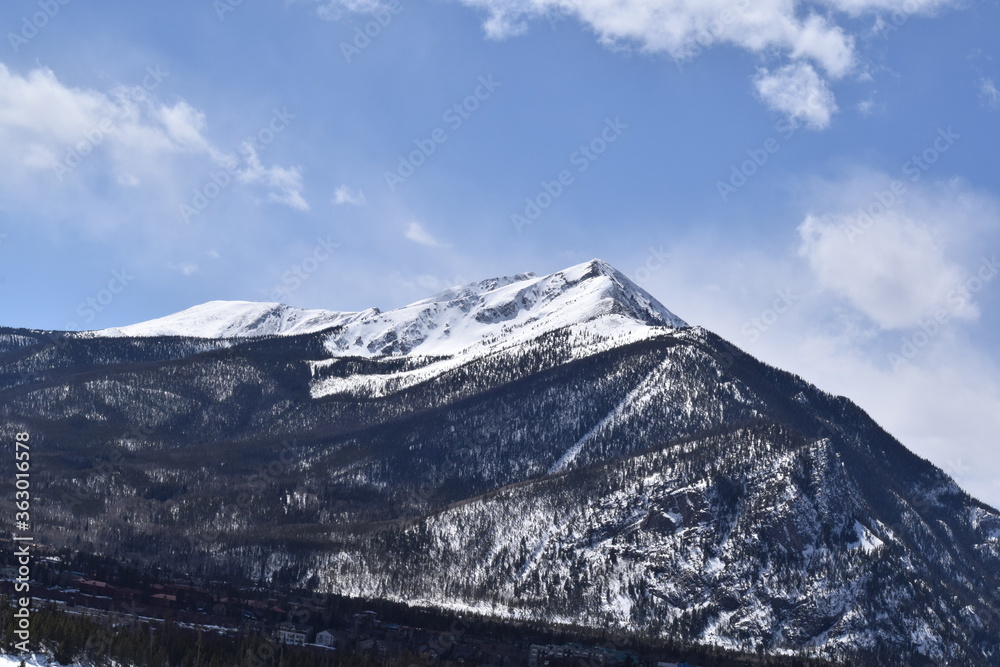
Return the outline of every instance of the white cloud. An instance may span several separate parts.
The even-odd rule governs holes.
[[[869,117],[877,111],[881,111],[884,110],[884,106],[876,102],[875,95],[874,93],[868,97],[868,98],[857,103],[856,108],[861,115],[865,117]]]
[[[210,154],[214,151],[203,134],[206,126],[205,114],[182,101],[171,107],[161,106],[155,109],[154,114],[163,126],[168,136],[177,147],[193,152]]]
[[[44,188],[63,185],[85,174],[98,177],[107,176],[120,187],[131,188],[154,181],[169,170],[172,158],[193,157],[204,159],[204,174],[229,163],[229,158],[207,137],[207,122],[204,113],[182,100],[170,105],[156,102],[146,90],[118,88],[108,93],[70,87],[60,82],[50,69],[37,68],[24,75],[16,74],[0,62],[0,172],[5,188],[16,196],[22,184],[29,182]],[[240,182],[260,185],[269,190],[267,198],[299,209],[307,208],[302,192],[301,172],[298,168],[264,167],[254,152],[248,159],[248,164],[237,172]]]
[[[1000,508],[1000,489],[994,483],[1000,476],[1000,459],[995,448],[995,435],[1000,427],[1000,384],[994,358],[971,341],[964,327],[955,323],[945,327],[912,360],[893,369],[883,346],[899,354],[901,341],[913,336],[894,335],[871,338],[834,331],[821,331],[806,322],[791,318],[765,336],[755,345],[741,344],[752,353],[787,370],[798,373],[824,390],[849,397],[912,451],[931,460],[975,496]],[[968,468],[954,462],[964,461]]]
[[[171,262],[167,264],[167,268],[173,271],[180,273],[185,276],[191,276],[199,271],[199,265],[190,262],[178,264]]]
[[[985,266],[1000,246],[1000,200],[955,181],[909,184],[906,201],[892,208],[897,219],[881,218],[851,245],[840,226],[846,221],[839,211],[852,210],[876,187],[883,188],[886,175],[861,172],[809,189],[804,206],[823,212],[798,231],[789,220],[787,241],[768,253],[730,246],[724,239],[702,237],[666,247],[672,260],[652,273],[641,285],[688,322],[706,326],[763,361],[798,374],[821,389],[850,398],[906,446],[955,477],[958,483],[979,498],[1000,508],[1000,455],[995,444],[1000,425],[1000,362],[990,321],[972,317],[975,308],[987,313],[1000,305],[1000,273]],[[885,324],[913,324],[914,316],[941,298],[940,286],[985,270],[995,272],[992,278],[972,287],[979,290],[944,323],[922,327],[883,329],[864,310]],[[906,343],[917,343],[904,364],[894,364],[890,355],[902,356]],[[639,253],[620,269],[644,265],[647,257]],[[887,303],[895,292],[902,305]],[[919,294],[918,285],[926,285],[927,296]],[[888,267],[897,266],[901,276],[894,276]],[[863,295],[867,283],[875,296]]]
[[[756,89],[762,100],[771,108],[784,114],[795,123],[803,123],[811,129],[824,129],[829,126],[832,116],[837,110],[835,99],[827,84],[809,63],[797,62],[785,66],[773,72],[765,69],[760,69],[754,80]]]
[[[959,178],[935,181],[892,178],[890,174],[858,168],[837,179],[805,182],[803,207],[811,211],[799,226],[798,253],[810,270],[815,285],[847,302],[883,330],[913,327],[929,316],[942,311],[950,320],[972,322],[980,315],[976,296],[965,293],[963,283],[980,269],[986,247],[991,255],[1000,244],[996,226],[1000,216],[1000,202],[990,194],[973,189]]]
[[[808,263],[820,285],[842,297],[884,329],[913,327],[929,316],[942,311],[953,317],[969,320],[978,317],[978,309],[957,292],[967,276],[962,267],[948,258],[929,225],[911,219],[892,210],[879,216],[861,237],[852,236],[853,219],[847,216],[834,215],[822,217],[808,216],[799,228],[801,243],[799,251]]]
[[[119,172],[116,175],[116,183],[124,187],[136,187],[140,185],[141,181],[135,174]]]
[[[992,111],[1000,110],[1000,90],[992,78],[984,77],[977,82],[980,102],[988,109]]]
[[[854,40],[838,26],[831,25],[826,18],[813,14],[807,17],[800,25],[796,25],[791,31],[794,36],[790,38],[791,46],[791,56],[795,58],[807,58],[821,65],[831,77],[840,78],[852,70],[855,64]]]
[[[954,0],[824,0],[827,5],[855,16],[881,11],[896,13],[904,15],[931,14],[940,9],[959,4]]]
[[[340,20],[345,14],[356,13],[368,13],[373,12],[384,6],[383,0],[313,0],[318,4],[317,13],[321,18],[333,21]]]
[[[252,144],[246,143],[243,147],[243,152],[246,159],[246,166],[239,174],[239,180],[244,183],[251,184],[263,184],[269,191],[267,199],[272,202],[284,204],[292,208],[303,211],[308,210],[309,206],[302,195],[303,186],[301,169],[297,167],[287,168],[277,166],[263,167],[256,149]]]
[[[98,93],[67,88],[58,82],[50,69],[35,69],[24,78],[13,73],[4,65],[0,63],[0,125],[6,133],[23,132],[30,135],[43,133],[58,142],[68,142],[81,137],[88,130],[94,128],[94,119],[118,114],[121,110],[107,97]]]
[[[347,204],[355,206],[363,206],[366,202],[366,197],[363,191],[350,188],[347,184],[342,184],[335,189],[333,201],[336,205],[342,205]]]
[[[852,39],[818,13],[810,12],[794,0],[772,0],[763,4],[744,0],[460,0],[465,4],[485,10],[488,14],[483,27],[491,38],[504,38],[524,32],[530,19],[554,14],[576,18],[595,31],[603,44],[616,47],[634,45],[646,52],[655,53],[663,52],[681,60],[695,56],[704,48],[722,44],[731,44],[757,53],[778,50],[794,56],[813,59],[834,77],[842,76],[852,67],[854,58]]]
[[[427,231],[421,223],[414,221],[409,223],[404,236],[411,241],[423,245],[434,247],[440,247],[442,244]]]

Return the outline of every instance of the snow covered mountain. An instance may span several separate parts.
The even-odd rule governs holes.
[[[687,327],[686,323],[601,259],[592,261],[540,278],[530,273],[491,279],[447,290],[399,309],[383,313],[375,312],[341,327],[329,338],[328,347],[333,355],[366,357],[405,355],[446,356],[493,349],[497,346],[519,344],[565,327],[575,326],[596,336],[648,331],[652,327]]]
[[[89,337],[134,337],[181,336],[212,339],[296,335],[335,329],[328,342],[330,353],[339,356],[423,355],[448,356],[463,353],[470,347],[488,346],[491,341],[513,344],[571,325],[583,325],[594,333],[619,333],[651,326],[684,327],[688,325],[607,263],[596,259],[544,277],[529,273],[490,279],[444,290],[436,295],[386,313],[375,308],[359,312],[339,312],[302,309],[281,304],[214,301],[169,316],[129,326],[88,332]]]
[[[152,337],[175,336],[216,339],[257,337],[306,334],[324,330],[344,323],[363,315],[363,313],[341,313],[321,310],[297,308],[278,303],[262,303],[239,301],[213,301],[184,310],[175,314],[132,325],[87,332],[80,335],[87,337]]]
[[[1000,665],[1000,512],[966,495],[946,474],[907,450],[847,399],[827,394],[797,377],[764,365],[705,329],[688,326],[607,264],[596,260],[541,278],[528,274],[473,283],[390,312],[323,313],[267,304],[209,305],[131,330],[66,336],[0,328],[0,429],[32,428],[34,469],[53,471],[36,508],[38,540],[176,568],[192,574],[313,588],[355,596],[399,600],[502,617],[571,624],[621,633],[638,641],[673,641],[774,655],[817,656],[867,665]]]

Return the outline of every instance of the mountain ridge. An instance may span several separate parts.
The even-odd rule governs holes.
[[[379,340],[394,341],[400,338],[402,331],[418,329],[422,319],[426,329],[448,328],[460,318],[452,317],[441,320],[440,311],[457,310],[467,316],[471,310],[478,324],[488,325],[511,320],[521,314],[534,321],[553,315],[551,309],[540,316],[529,311],[557,301],[560,308],[576,309],[569,315],[581,322],[605,315],[617,314],[650,325],[683,327],[688,325],[604,260],[594,259],[542,277],[530,272],[483,280],[446,289],[434,295],[389,311],[372,308],[357,312],[305,309],[278,303],[235,301],[212,301],[163,317],[127,326],[84,332],[87,337],[127,337],[182,336],[202,338],[235,338],[304,334],[345,327],[353,334],[358,329],[376,329],[364,347],[344,341],[349,334],[342,335],[339,349],[363,355],[383,353],[375,344]],[[470,341],[489,334],[468,331]],[[431,354],[440,354],[445,341],[438,340],[439,345]]]

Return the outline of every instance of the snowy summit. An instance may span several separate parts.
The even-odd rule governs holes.
[[[85,333],[89,337],[131,337],[180,336],[200,338],[238,338],[304,334],[328,331],[327,348],[333,356],[364,356],[405,355],[450,356],[475,347],[503,341],[508,343],[531,339],[548,332],[577,325],[593,333],[614,334],[661,327],[682,328],[688,325],[605,261],[595,259],[546,276],[527,273],[485,280],[443,290],[438,294],[386,313],[375,308],[359,312],[341,312],[303,309],[282,304],[235,301],[213,301],[168,316],[137,324]]]

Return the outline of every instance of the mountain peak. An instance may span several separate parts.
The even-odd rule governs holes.
[[[514,344],[566,327],[575,327],[600,336],[646,334],[650,328],[682,328],[688,325],[606,261],[594,259],[542,277],[530,272],[493,278],[450,288],[398,309],[383,312],[375,307],[361,312],[341,312],[299,308],[283,304],[236,301],[210,301],[172,315],[129,326],[86,333],[87,337],[127,337],[182,336],[202,338],[236,338],[328,332],[327,349],[335,356],[430,355],[450,356],[474,347]]]
[[[619,302],[629,310],[632,315],[647,324],[683,328],[689,325],[667,309],[651,295],[606,261],[596,258],[563,270],[553,275],[561,275],[567,280],[575,284],[591,281],[599,283],[604,280],[610,283],[611,289],[606,296]]]
[[[411,355],[448,356],[472,350],[517,344],[552,331],[568,327],[601,337],[643,334],[662,327],[683,328],[689,326],[649,294],[603,260],[596,259],[544,276],[526,273],[488,279],[450,288],[401,308],[358,320],[331,333],[327,348],[336,356]]]
[[[594,258],[588,261],[564,270],[566,272],[585,267],[589,275],[604,275],[608,276],[620,273],[610,263],[598,258]]]

